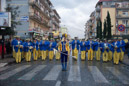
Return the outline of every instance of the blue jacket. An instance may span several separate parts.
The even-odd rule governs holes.
[[[86,51],[86,42],[84,42],[86,41],[82,42],[80,44],[81,51]],[[82,44],[84,43],[84,45]]]
[[[15,40],[13,44],[14,44],[14,49],[17,54],[19,47],[17,47],[17,45],[21,45],[22,45],[22,41],[19,41],[19,44],[18,44],[18,40]],[[22,52],[22,48],[20,48],[20,52]]]
[[[108,46],[110,51],[113,52],[114,52],[114,47],[113,49],[112,43],[110,44],[109,42]]]
[[[94,47],[94,43],[95,42],[91,41],[92,42],[90,47],[90,41],[87,41],[86,44],[88,50],[90,50],[91,47],[92,51]]]
[[[123,52],[125,52],[125,45],[126,45],[124,40],[121,40],[120,42],[120,46]]]
[[[54,48],[56,48],[57,43],[55,42],[50,42],[48,43],[49,49],[47,50],[52,51],[53,51]],[[50,44],[52,43],[52,45]],[[50,46],[51,45],[51,48]]]
[[[99,47],[99,43],[97,42],[98,41],[94,42],[94,51],[97,51]]]
[[[101,48],[102,46],[102,53],[106,50],[108,52],[109,52],[109,48],[107,49],[105,49],[105,43],[102,43]],[[108,44],[107,42],[107,46],[108,48]]]
[[[116,44],[117,48],[116,50],[115,48],[115,41],[113,44],[114,52],[115,50],[119,53],[120,51],[121,53],[120,46],[121,48],[120,43],[118,40]]]
[[[31,49],[28,48],[31,46],[33,47],[33,46],[32,42],[25,42],[24,45],[25,48],[24,49],[25,52],[27,52]]]
[[[72,45],[72,49],[73,51],[76,47],[77,49],[78,51],[79,49],[80,41],[78,39],[76,44],[74,39],[71,43]]]
[[[40,50],[46,51],[49,44],[49,42],[48,41],[41,41],[40,44]],[[44,44],[42,43],[44,42]]]
[[[33,48],[36,48],[37,51],[39,48],[39,44],[37,40],[36,44],[34,41],[33,44]]]

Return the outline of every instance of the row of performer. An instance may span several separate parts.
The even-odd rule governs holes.
[[[70,53],[70,50],[72,50],[72,56],[74,56],[77,61],[79,54],[79,49],[81,52],[81,60],[85,60],[86,58],[86,54],[88,51],[88,60],[93,60],[93,57],[95,57],[97,61],[100,61],[101,54],[102,56],[102,60],[105,62],[113,60],[114,64],[119,64],[119,61],[123,61],[124,58],[125,48],[126,43],[125,42],[121,37],[112,39],[113,40],[109,40],[103,39],[105,40],[101,41],[98,39],[93,40],[92,38],[88,38],[90,39],[87,41],[84,40],[86,39],[82,39],[81,41],[76,38],[70,41],[66,38],[62,38],[62,40],[58,40],[50,39],[50,42],[48,39],[38,40],[40,39],[35,39],[32,41],[29,40],[31,39],[26,39],[26,41],[22,41],[21,42],[20,37],[17,37],[13,39],[11,45],[12,43],[13,51],[13,56],[16,60],[16,63],[20,63],[21,62],[21,58],[25,58],[26,62],[31,61],[32,54],[35,61],[36,60],[41,57],[43,59],[41,60],[46,60],[46,59],[48,56],[50,60],[53,60],[54,54],[54,49],[57,50],[56,54],[56,58],[58,61],[61,57],[61,62],[67,62],[67,59]],[[62,58],[63,57],[65,58]]]

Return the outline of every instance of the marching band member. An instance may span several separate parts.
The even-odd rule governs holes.
[[[66,71],[67,69],[67,62],[68,54],[69,46],[69,42],[67,42],[66,37],[63,37],[63,39],[59,45],[59,52],[61,52],[61,61],[62,67],[62,71]]]
[[[30,41],[30,39],[27,39],[27,41],[24,46],[25,48],[25,57],[27,62],[30,62],[31,60],[31,51],[33,47],[32,48],[33,45]]]
[[[49,43],[49,60],[53,60],[54,54],[54,49],[56,46],[56,42],[53,41],[55,40],[51,38],[50,42]]]
[[[120,61],[123,61],[125,49],[125,45],[126,45],[124,40],[122,40],[122,37],[119,37],[120,41],[119,39],[120,43],[120,47],[121,51],[120,56]]]
[[[104,40],[105,42],[103,44],[103,61],[106,62],[108,61],[108,57],[109,49],[108,44],[106,39]]]
[[[42,49],[41,53],[42,57],[42,60],[46,60],[46,52],[48,44],[48,43],[45,39],[44,37],[42,42],[41,40],[41,45]]]
[[[88,60],[93,60],[93,42],[91,37],[88,42],[87,40],[87,42],[86,44],[88,51]]]
[[[96,41],[95,39],[94,46],[96,56],[96,60],[99,61],[100,60],[99,53],[99,47],[98,38]]]
[[[121,50],[120,49],[120,41],[117,40],[117,38],[114,39],[116,39],[114,43],[113,42],[114,52],[114,64],[119,64],[120,54]]]
[[[33,47],[33,55],[35,62],[38,58],[38,46],[39,48],[38,42],[35,38],[34,40]]]
[[[113,48],[112,42],[113,41],[109,40],[108,41],[109,52],[108,61],[111,61],[112,59],[113,51],[114,53]]]
[[[16,63],[20,63],[21,61],[21,57],[22,47],[23,49],[22,41],[21,41],[19,36],[17,36],[17,40],[15,40],[14,45],[15,55]]]
[[[77,40],[77,37],[74,38],[76,39],[71,42],[72,46],[72,55],[76,57],[76,61],[78,59],[78,55],[80,42],[81,41]]]
[[[58,52],[59,48],[59,44],[61,43],[59,39],[57,40],[56,51],[57,49],[56,56],[56,60],[59,60],[60,58],[60,52]]]
[[[38,49],[38,57],[39,59],[41,55],[40,48],[40,39],[37,39],[37,43]]]
[[[14,44],[16,40],[16,36],[14,36],[14,38],[11,43],[13,52],[13,58],[15,58],[15,55]]]
[[[85,60],[86,58],[86,44],[85,39],[82,39],[81,44],[80,42],[81,52],[81,60]]]

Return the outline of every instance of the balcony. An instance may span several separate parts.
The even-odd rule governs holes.
[[[32,2],[31,0],[29,3],[33,8],[34,6],[37,10],[41,10],[41,6],[38,2],[34,1]]]
[[[116,18],[119,19],[129,19],[129,15],[127,16],[117,15]]]
[[[39,23],[41,23],[42,19],[40,16],[32,12],[29,14],[30,18],[31,19],[36,22]]]
[[[116,4],[116,9],[119,10],[128,10],[129,8],[129,4],[127,4],[129,3],[125,4],[119,3],[121,4]]]

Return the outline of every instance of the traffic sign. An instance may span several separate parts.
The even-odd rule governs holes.
[[[118,31],[122,32],[125,31],[125,26],[122,24],[118,26]]]

